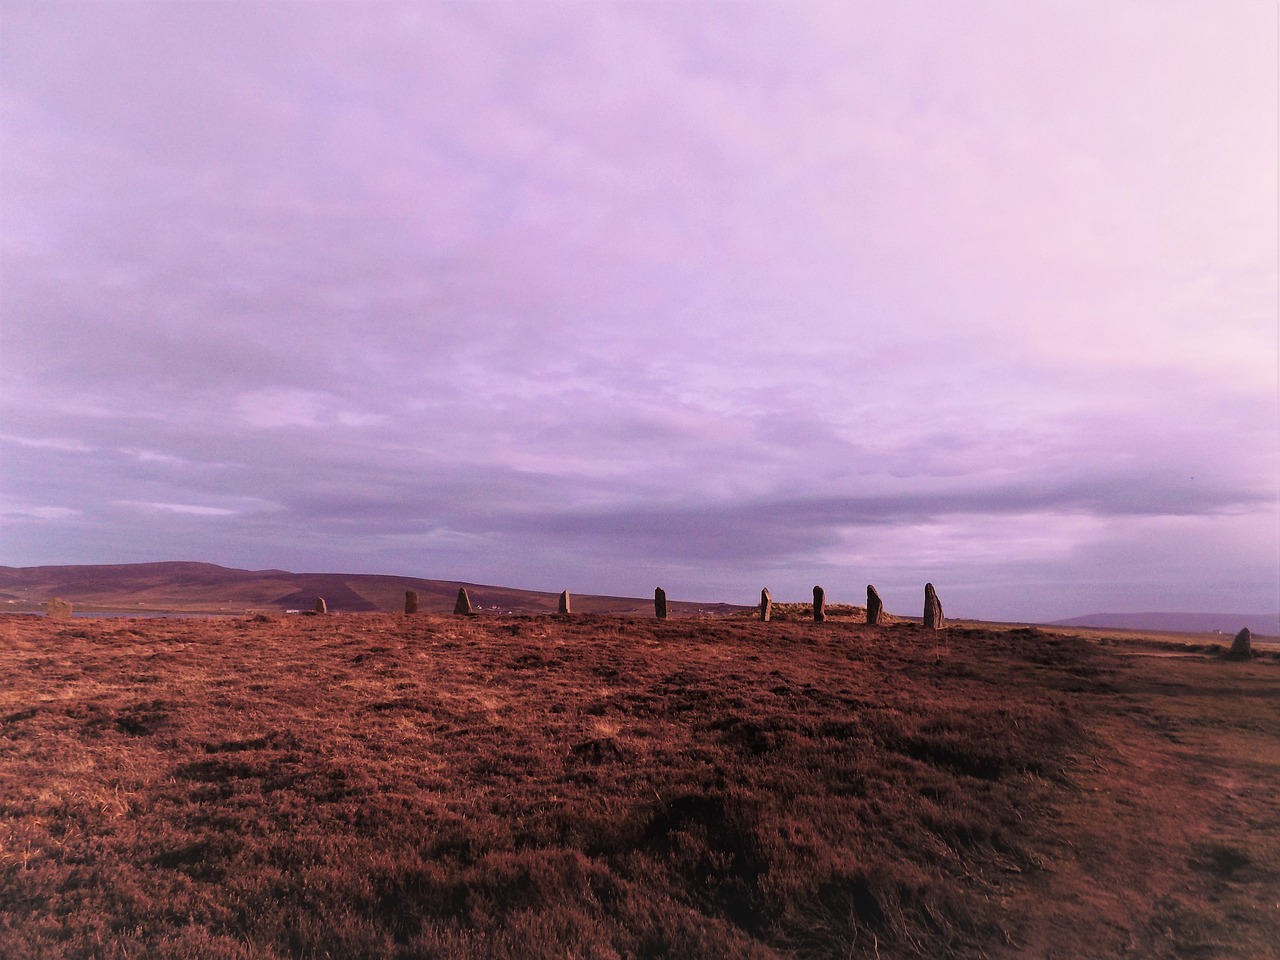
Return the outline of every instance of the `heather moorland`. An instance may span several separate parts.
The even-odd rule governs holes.
[[[150,620],[0,617],[0,956],[16,958],[837,957],[1271,957],[1280,933],[1280,663],[1272,652],[1232,661],[1214,644],[1134,643],[1026,629],[958,627],[936,634],[908,621],[871,629],[840,613],[818,625],[780,609],[780,622],[711,618],[396,615],[383,613]]]

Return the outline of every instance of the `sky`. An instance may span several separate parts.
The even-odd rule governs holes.
[[[821,583],[830,602],[862,603],[874,582],[891,612],[917,615],[930,580],[950,616],[1041,621],[1100,611],[1280,610],[1280,402],[1277,303],[1278,6],[1270,0],[914,3],[714,2],[0,2],[0,565],[199,560],[252,569],[384,573],[538,589],[752,603],[766,585],[776,600],[804,600]]]

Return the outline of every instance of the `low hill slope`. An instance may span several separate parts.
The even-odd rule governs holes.
[[[1048,625],[1193,633],[1214,633],[1234,634],[1244,626],[1253,633],[1267,636],[1280,636],[1280,613],[1266,614],[1155,612],[1137,613],[1097,613],[1053,622]]]
[[[0,567],[0,611],[39,610],[54,595],[72,602],[79,611],[114,612],[243,613],[247,611],[280,612],[289,609],[311,609],[316,597],[324,597],[331,612],[402,611],[406,590],[417,590],[422,612],[452,612],[459,586],[465,586],[474,607],[516,613],[555,612],[558,594],[487,585],[389,575],[326,573],[297,573],[274,569],[251,571],[204,563],[184,561],[130,564]],[[575,612],[647,615],[653,612],[653,599],[574,595],[572,601]],[[674,616],[728,613],[741,608],[726,604],[672,601],[668,607]]]

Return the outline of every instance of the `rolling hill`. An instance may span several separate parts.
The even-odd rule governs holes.
[[[1264,614],[1160,612],[1138,613],[1099,613],[1051,622],[1051,626],[1088,627],[1169,632],[1234,634],[1243,627],[1247,627],[1252,633],[1269,636],[1280,636],[1280,613]]]
[[[373,574],[297,573],[275,569],[250,571],[197,562],[159,562],[130,564],[0,567],[0,609],[18,612],[39,609],[54,595],[70,601],[79,612],[240,614],[249,611],[311,610],[316,597],[324,597],[330,612],[402,611],[406,590],[417,590],[422,612],[452,612],[459,586],[465,586],[474,607],[517,613],[547,613],[556,611],[557,594],[459,582]],[[650,614],[653,610],[653,599],[581,595],[571,596],[575,613]],[[679,616],[732,612],[743,608],[726,604],[706,604],[673,600],[668,604],[672,615]]]

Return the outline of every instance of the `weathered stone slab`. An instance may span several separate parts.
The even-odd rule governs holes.
[[[867,589],[866,620],[867,625],[877,626],[881,625],[883,614],[883,604],[880,596],[874,585],[868,584]]]
[[[771,618],[771,608],[772,604],[769,589],[762,588],[759,609],[759,617],[762,622],[768,622]]]
[[[655,589],[655,616],[659,619],[668,619],[668,614],[667,595],[663,588],[659,587]]]
[[[45,614],[48,619],[60,620],[65,619],[71,619],[73,614],[73,605],[68,601],[64,599],[55,597],[49,600],[46,605],[46,610]]]
[[[1235,637],[1230,652],[1233,655],[1251,655],[1251,632],[1247,627],[1241,629]]]
[[[927,583],[925,587],[925,598],[923,616],[924,627],[931,629],[941,629],[944,623],[942,606],[932,583]]]
[[[816,622],[824,622],[826,618],[825,609],[825,592],[823,588],[815,585],[813,589],[813,620]]]
[[[417,591],[411,590],[407,590],[405,594],[405,602],[404,611],[406,615],[417,614],[419,607],[419,596]]]
[[[569,591],[566,589],[560,593],[558,600],[557,613],[562,616],[568,616],[571,612],[571,604]]]
[[[318,615],[327,614],[327,605],[325,599],[321,597],[316,597],[314,605],[314,613]]]
[[[472,615],[474,612],[469,597],[465,588],[460,587],[455,604],[454,613],[458,615]]]

